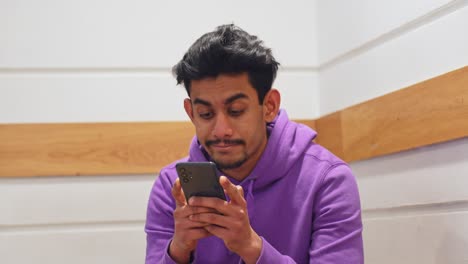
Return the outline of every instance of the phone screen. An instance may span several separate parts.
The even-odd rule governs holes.
[[[221,199],[226,200],[225,194],[223,189],[219,182],[219,178],[216,174],[216,165],[212,162],[181,162],[176,164],[176,168],[180,181],[183,190],[187,201],[193,196],[216,197]]]

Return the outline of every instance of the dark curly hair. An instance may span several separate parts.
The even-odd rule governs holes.
[[[263,103],[264,98],[266,94],[271,88],[276,76],[279,64],[272,55],[271,49],[264,46],[262,41],[256,36],[252,35],[232,24],[218,26],[214,31],[205,34],[195,41],[189,49],[184,55],[182,60],[175,65],[172,70],[177,80],[177,84],[183,83],[188,94],[190,97],[191,80],[198,80],[209,77],[216,77],[221,74],[235,74],[247,72],[250,84],[256,89],[258,95],[259,103]]]

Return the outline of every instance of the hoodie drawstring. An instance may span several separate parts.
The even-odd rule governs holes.
[[[252,222],[252,219],[254,215],[254,202],[253,188],[255,179],[253,179],[249,181],[249,183],[245,197],[247,204],[247,208],[250,222]]]

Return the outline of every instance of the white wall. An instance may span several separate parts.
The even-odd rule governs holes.
[[[405,1],[373,1],[367,0],[344,1],[329,0],[317,2],[318,28],[320,115],[326,114],[462,67],[468,65],[468,1],[429,0]],[[468,138],[350,164],[358,178],[364,214],[364,235],[366,263],[421,263],[430,264],[434,263],[453,264],[468,263],[468,157]]]
[[[292,118],[314,118],[318,116],[317,55],[315,3],[306,0],[284,1],[239,1],[233,2],[207,1],[186,1],[182,3],[169,1],[120,0],[90,1],[64,1],[0,0],[0,123],[87,122],[186,120],[181,103],[185,95],[183,87],[176,87],[170,70],[196,38],[220,24],[233,22],[262,38],[283,65],[275,85],[282,93],[283,104]],[[155,178],[156,171],[154,175],[18,178],[0,178],[0,263],[70,263],[142,263],[146,244],[143,227],[149,190]]]

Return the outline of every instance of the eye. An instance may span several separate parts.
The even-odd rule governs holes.
[[[207,120],[212,118],[213,116],[213,112],[201,112],[203,113],[199,113],[199,116],[203,119]]]
[[[233,109],[229,109],[228,112],[230,116],[232,116],[236,117],[242,115],[244,112],[243,108],[242,110]]]

